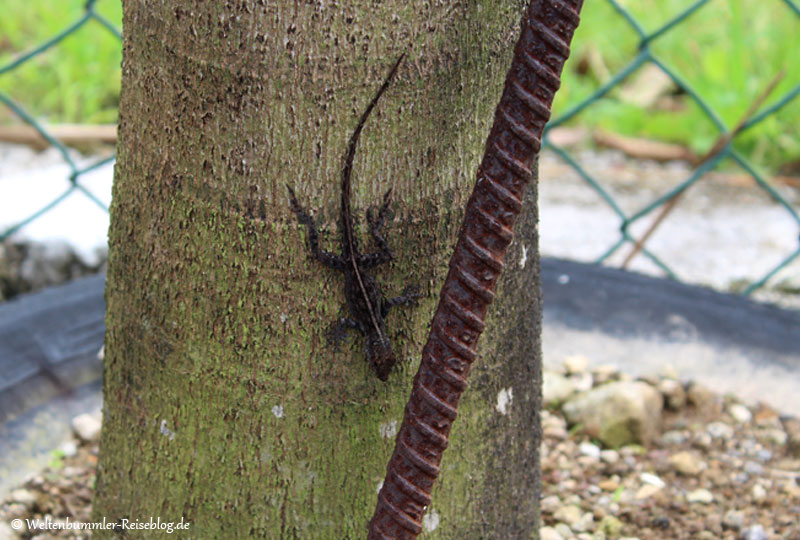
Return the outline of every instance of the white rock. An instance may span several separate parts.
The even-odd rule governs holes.
[[[728,407],[728,412],[735,421],[739,423],[746,423],[752,421],[752,414],[746,406],[739,404],[733,404]]]
[[[581,533],[590,530],[594,528],[594,518],[592,512],[585,512],[580,518],[579,520],[571,525],[572,530],[577,533]]]
[[[585,392],[591,390],[594,385],[593,374],[586,372],[583,373],[570,375],[569,380],[573,383],[574,387],[577,392]]]
[[[634,499],[639,500],[643,500],[648,498],[652,496],[661,491],[662,487],[659,486],[646,484],[642,486],[638,489],[634,495]]]
[[[712,422],[706,426],[706,432],[712,437],[716,439],[730,440],[733,437],[734,431],[730,426],[722,422]]]
[[[98,441],[102,425],[100,415],[101,414],[97,413],[95,414],[82,414],[73,418],[71,424],[73,430],[80,439],[87,442]]]
[[[20,538],[16,531],[7,523],[3,521],[0,521],[0,539],[5,540],[16,540]]]
[[[582,518],[583,513],[579,507],[574,505],[566,505],[558,509],[553,516],[555,520],[567,524],[570,528]]]
[[[555,529],[561,537],[567,540],[573,539],[575,536],[570,527],[564,523],[559,523],[555,525]]]
[[[784,430],[775,428],[777,429],[769,429],[758,432],[756,436],[761,441],[766,441],[766,442],[781,446],[787,444],[788,436]]]
[[[694,503],[709,504],[714,501],[714,496],[709,490],[701,488],[692,491],[686,494],[686,501],[690,503]]]
[[[543,513],[551,514],[555,512],[563,506],[562,502],[558,496],[553,495],[544,498],[540,502],[540,508]]]
[[[21,488],[12,490],[10,494],[10,499],[15,502],[28,506],[32,505],[36,501],[36,497],[34,493],[26,489]]]
[[[765,499],[767,495],[767,491],[763,486],[759,484],[754,484],[751,490],[751,494],[752,498],[756,501],[761,501]]]
[[[601,450],[600,457],[603,462],[610,464],[614,464],[618,462],[620,458],[619,454],[616,450],[610,449],[605,450]]]
[[[72,457],[77,454],[78,446],[75,440],[70,440],[65,442],[60,445],[59,449],[65,457]]]
[[[650,385],[636,381],[620,381],[597,387],[566,402],[562,407],[569,424],[582,424],[587,433],[597,438],[610,447],[616,447],[635,442],[647,444],[659,431],[663,401],[660,393]]]
[[[540,540],[564,540],[564,538],[559,534],[555,528],[551,527],[542,527],[540,530]]]
[[[568,434],[566,423],[564,419],[559,416],[553,415],[546,417],[543,414],[542,419],[542,428],[544,437],[559,440],[563,440],[567,438]]]
[[[551,371],[547,371],[543,374],[542,397],[544,406],[558,405],[562,403],[568,398],[576,392],[574,384],[567,377]]]
[[[765,531],[762,525],[757,524],[750,527],[742,533],[742,540],[768,540],[769,537]]]
[[[743,528],[744,524],[745,516],[742,511],[734,510],[728,510],[723,517],[722,521],[722,525],[727,528],[739,531]]]
[[[651,473],[644,472],[640,474],[640,480],[646,484],[661,488],[665,487],[666,483],[662,479],[656,475]]]
[[[596,445],[590,442],[584,442],[579,445],[579,451],[582,455],[591,457],[596,459],[600,459],[601,453],[600,448]]]
[[[596,383],[601,384],[608,382],[615,379],[619,376],[619,370],[616,366],[609,364],[605,364],[600,366],[595,367],[592,372]]]
[[[580,355],[572,355],[564,358],[564,366],[567,372],[571,374],[584,373],[587,369],[589,364],[589,360],[586,356]]]
[[[671,430],[663,433],[658,442],[663,446],[681,445],[685,443],[688,437],[682,432],[677,430]]]
[[[691,452],[683,451],[670,456],[669,461],[670,465],[679,473],[686,476],[696,476],[706,469],[707,465],[698,456]]]
[[[665,403],[668,408],[672,410],[678,410],[684,407],[686,403],[686,393],[680,382],[672,379],[664,379],[658,385],[658,389],[664,397]]]

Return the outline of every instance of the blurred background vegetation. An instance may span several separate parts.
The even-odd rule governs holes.
[[[765,102],[767,107],[800,83],[800,12],[792,0],[711,0],[672,30],[650,43],[651,52],[692,87],[720,117],[728,128],[732,128],[775,76],[782,72],[784,77]],[[42,55],[0,75],[0,90],[44,123],[112,123],[116,121],[120,84],[121,45],[117,38],[92,20]],[[658,69],[648,64],[568,123],[593,129],[684,144],[701,155],[718,139],[719,131],[695,102],[669,81],[660,82]],[[573,49],[555,105],[554,118],[598,89],[635,58],[639,51],[639,36],[609,1],[586,1]],[[59,34],[85,14],[86,0],[28,0],[24,8],[0,17],[0,69],[25,52]],[[800,169],[800,99],[795,99],[780,111],[735,139],[734,147],[767,173],[790,173]],[[682,11],[695,4],[697,0],[618,0],[618,5],[629,11],[649,33]],[[117,0],[98,0],[92,8],[117,28],[121,27],[121,3]],[[0,106],[0,124],[19,123],[8,109]]]

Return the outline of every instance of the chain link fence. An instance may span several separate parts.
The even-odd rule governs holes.
[[[683,24],[712,0],[698,0],[654,30],[648,32],[637,18],[617,0],[604,0],[638,38],[638,51],[623,68],[613,74],[590,95],[551,120],[545,133],[544,144],[577,172],[611,209],[619,219],[619,237],[596,261],[602,263],[625,246],[632,246],[630,258],[638,253],[646,257],[672,278],[678,278],[669,261],[663,260],[646,246],[649,235],[667,215],[682,194],[725,161],[730,161],[745,171],[766,194],[784,209],[800,230],[800,218],[797,210],[749,160],[745,155],[735,149],[735,142],[742,134],[773,117],[797,98],[800,91],[800,82],[766,105],[768,91],[736,126],[728,126],[706,96],[701,95],[682,75],[654,52],[653,45],[671,34],[681,32]],[[655,65],[700,108],[719,133],[717,141],[703,156],[691,174],[683,181],[637,211],[625,212],[612,195],[592,173],[581,166],[578,159],[563,146],[556,144],[549,135],[552,129],[571,121],[580,121],[580,114],[604,99],[634,73],[647,64]],[[19,120],[32,127],[50,144],[57,149],[70,169],[68,190],[54,195],[50,202],[25,219],[0,230],[1,242],[58,205],[76,190],[106,210],[105,205],[81,184],[82,175],[114,160],[110,157],[83,167],[78,167],[63,144],[20,103],[0,91],[0,101]],[[17,69],[40,56],[83,28],[92,25],[92,31],[109,32],[120,39],[120,31],[96,10],[96,0],[88,0],[81,17],[49,39],[0,67],[0,79],[12,76]],[[800,256],[800,238],[797,248],[762,276],[754,278],[742,292],[746,295],[763,286],[778,272]],[[775,6],[782,6],[788,16],[800,23],[800,8],[791,0],[773,0]],[[632,231],[632,226],[653,215],[657,215],[649,231],[637,236]],[[593,21],[585,17],[581,25],[592,25]]]
[[[70,171],[68,178],[69,186],[65,191],[55,194],[52,200],[26,218],[0,230],[0,243],[24,227],[56,207],[76,191],[80,193],[107,212],[107,206],[94,194],[81,183],[81,177],[94,170],[113,161],[116,157],[112,156],[81,167],[76,164],[66,146],[51,133],[48,127],[34,117],[23,104],[13,99],[0,89],[0,103],[7,107],[17,119],[30,126],[55,149],[59,152]],[[121,31],[96,10],[96,0],[88,0],[85,5],[83,15],[55,35],[13,59],[5,65],[0,65],[0,79],[12,77],[14,72],[26,65],[31,65],[41,56],[86,27],[94,27],[112,34],[121,43]]]

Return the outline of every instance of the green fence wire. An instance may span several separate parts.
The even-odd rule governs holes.
[[[626,213],[596,178],[588,171],[564,148],[553,143],[547,135],[548,131],[577,117],[580,113],[600,100],[645,64],[651,63],[661,70],[696,103],[722,136],[730,133],[731,128],[726,125],[707,99],[703,98],[681,75],[653,52],[652,45],[669,33],[679,31],[681,24],[711,1],[699,0],[653,31],[647,32],[638,20],[616,0],[605,0],[638,36],[638,52],[628,63],[592,94],[550,121],[545,132],[544,146],[551,149],[579,174],[613,211],[619,218],[619,238],[596,261],[602,263],[627,244],[634,245],[639,241],[631,232],[631,226],[665,205],[674,197],[696,183],[725,160],[731,160],[751,176],[759,187],[784,208],[800,229],[800,218],[797,211],[733,145],[736,138],[744,132],[765,121],[800,95],[800,83],[776,100],[755,113],[720,150],[698,166],[683,182],[635,212]],[[110,157],[83,168],[77,167],[64,146],[21,105],[0,90],[0,102],[9,108],[20,120],[31,126],[59,151],[70,168],[69,187],[32,215],[0,232],[0,241],[7,239],[17,231],[53,208],[75,191],[81,192],[102,208],[107,209],[92,193],[81,185],[81,176],[115,159]],[[95,10],[96,0],[86,2],[83,15],[54,36],[0,68],[0,77],[6,76],[22,65],[35,59],[87,25],[94,24],[121,39],[119,30]],[[761,287],[778,272],[800,256],[800,236],[797,248],[765,274],[751,283],[743,292],[746,296]],[[643,245],[640,252],[671,277],[677,279],[677,275],[668,264]],[[800,8],[791,0],[773,0],[778,4],[785,5],[789,15],[800,21]],[[592,24],[584,19],[583,24]]]
[[[108,211],[106,205],[80,183],[81,176],[101,166],[114,160],[114,155],[81,168],[75,164],[64,144],[54,137],[42,123],[38,121],[19,103],[0,90],[0,102],[6,106],[21,120],[32,127],[51,145],[58,150],[64,161],[70,168],[68,188],[54,197],[51,201],[25,219],[0,231],[0,241],[4,241],[19,230],[54,208],[76,191],[80,192],[104,210]],[[35,59],[79,31],[85,26],[95,24],[114,35],[121,42],[121,33],[114,25],[95,10],[96,0],[88,0],[85,5],[83,15],[58,33],[32,49],[18,56],[7,64],[0,67],[0,77],[8,76],[15,70]]]
[[[648,33],[637,19],[616,0],[605,0],[638,36],[638,54],[596,91],[549,122],[545,131],[544,146],[551,149],[583,178],[619,218],[619,239],[596,260],[601,264],[627,244],[634,246],[639,240],[631,234],[631,226],[664,205],[696,183],[726,159],[732,160],[755,180],[756,184],[775,201],[782,206],[800,229],[800,218],[796,210],[756,169],[733,145],[738,136],[769,118],[800,95],[800,82],[773,103],[756,112],[736,133],[732,133],[712,106],[679,74],[653,52],[652,44],[669,33],[677,31],[681,24],[707,4],[710,0],[699,0],[652,32]],[[563,148],[553,143],[548,136],[548,131],[571,120],[605,96],[646,63],[654,64],[663,72],[696,103],[722,136],[733,135],[719,152],[711,155],[692,172],[686,180],[637,211],[630,213],[624,212],[600,182]],[[765,284],[773,276],[800,256],[800,235],[797,248],[762,276],[751,283],[743,290],[743,294],[748,295]],[[679,278],[670,266],[647,248],[645,243],[640,252],[673,279]],[[790,12],[800,23],[800,9],[790,0],[782,0]]]

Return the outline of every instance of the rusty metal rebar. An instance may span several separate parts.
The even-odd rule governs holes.
[[[522,208],[523,193],[531,178],[531,168],[540,149],[544,127],[549,118],[553,97],[560,84],[560,76],[584,0],[532,0],[522,21],[521,32],[478,172],[476,184],[466,207],[465,216],[425,347],[402,423],[369,529],[368,540],[413,540],[422,532],[422,517],[431,501],[431,493],[457,412],[458,402],[467,385],[466,377],[476,356],[476,343],[483,330],[486,312],[494,297],[506,250],[513,238],[513,225]]]

